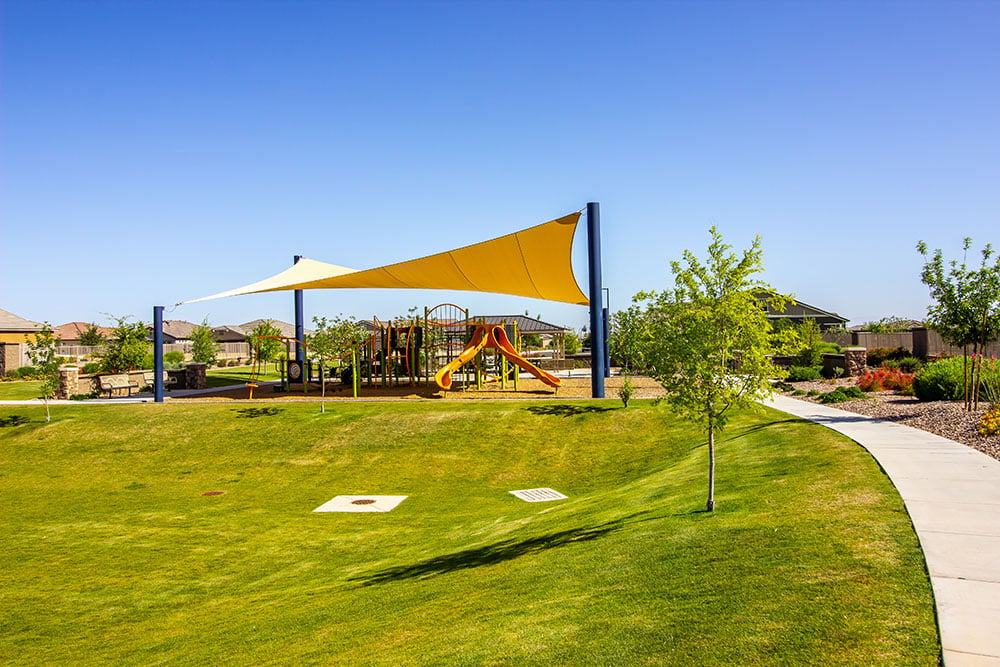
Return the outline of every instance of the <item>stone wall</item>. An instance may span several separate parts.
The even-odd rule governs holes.
[[[74,395],[81,393],[79,390],[79,369],[75,367],[60,369],[60,379],[59,385],[54,394],[55,399],[65,400]]]
[[[845,376],[850,377],[860,376],[864,373],[866,366],[867,352],[866,348],[860,347],[846,347],[844,351]]]
[[[203,389],[207,387],[206,373],[207,369],[207,365],[203,363],[190,363],[186,365],[185,387],[188,389]]]

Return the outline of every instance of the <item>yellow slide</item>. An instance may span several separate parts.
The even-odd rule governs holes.
[[[450,389],[452,382],[451,376],[453,372],[475,357],[478,352],[488,345],[490,341],[484,326],[478,326],[476,329],[470,342],[462,352],[456,358],[440,369],[435,375],[435,381],[440,388],[446,390]]]
[[[471,341],[457,358],[453,360],[439,370],[435,375],[435,381],[439,387],[445,390],[450,389],[452,383],[451,376],[453,372],[472,359],[485,347],[495,348],[508,360],[548,385],[556,388],[561,386],[561,380],[557,377],[536,366],[519,354],[510,342],[502,326],[496,325],[487,330],[486,326],[477,326]]]
[[[491,339],[495,342],[495,346],[505,358],[525,371],[530,373],[547,385],[557,388],[561,385],[561,379],[536,366],[519,354],[510,342],[502,326],[495,326],[490,335]]]

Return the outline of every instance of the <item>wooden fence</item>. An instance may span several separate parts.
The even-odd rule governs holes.
[[[924,359],[938,357],[944,355],[962,355],[962,349],[947,345],[936,331],[923,327],[918,327],[905,332],[882,334],[862,332],[823,333],[823,340],[836,343],[844,347],[863,347],[867,349],[904,347],[916,357]],[[987,356],[1000,356],[1000,342],[993,342],[982,352]]]

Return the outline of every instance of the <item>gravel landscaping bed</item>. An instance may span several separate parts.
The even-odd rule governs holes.
[[[872,392],[867,399],[860,399],[829,405],[831,407],[888,421],[892,421],[933,433],[967,445],[1000,461],[1000,436],[985,436],[978,433],[978,427],[981,416],[990,406],[982,401],[979,409],[971,412],[964,410],[962,401],[935,401],[921,402],[917,398],[903,395],[896,391]],[[835,382],[826,381],[793,383],[794,388],[806,391],[816,390],[824,394],[836,388],[853,384],[853,380],[842,380]],[[793,398],[819,403],[816,396],[799,396]]]

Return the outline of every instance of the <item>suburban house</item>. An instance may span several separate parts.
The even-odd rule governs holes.
[[[783,311],[775,311],[770,305],[766,306],[768,317],[772,324],[777,324],[781,322],[787,322],[798,325],[807,319],[814,319],[822,330],[846,326],[848,319],[836,313],[830,312],[794,299],[788,301]],[[758,298],[764,301],[765,293],[759,293]]]
[[[4,375],[22,366],[28,365],[26,344],[29,340],[28,336],[38,331],[44,326],[40,323],[31,321],[4,310],[0,309],[0,375]]]

